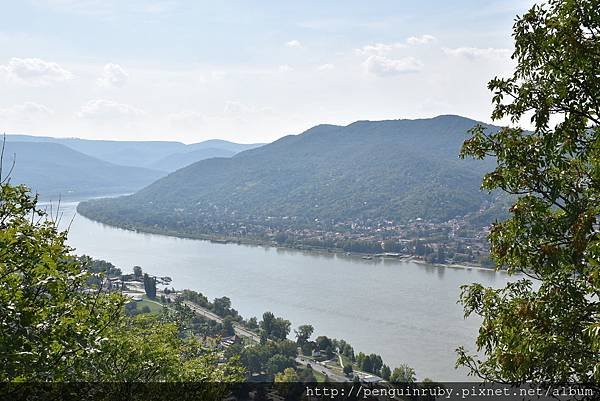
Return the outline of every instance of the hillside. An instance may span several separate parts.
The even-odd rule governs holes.
[[[155,170],[115,165],[83,154],[60,144],[45,142],[9,142],[5,144],[3,167],[3,174],[7,175],[16,154],[15,165],[10,177],[12,184],[25,184],[39,193],[44,198],[60,196],[67,197],[102,195],[109,193],[117,193],[132,192],[141,188],[161,177],[163,173]]]
[[[490,196],[479,190],[483,172],[491,170],[491,161],[460,160],[458,156],[461,145],[475,121],[456,116],[441,116],[432,119],[380,121],[359,121],[344,127],[328,125],[317,126],[299,135],[284,137],[274,143],[240,153],[233,157],[204,160],[172,173],[131,196],[90,201],[80,205],[79,211],[94,219],[122,226],[189,234],[224,231],[229,223],[261,224],[265,227],[288,224],[310,226],[334,223],[338,221],[371,219],[376,222],[387,219],[403,222],[420,217],[432,221],[443,221],[475,212],[490,202]]]
[[[200,149],[179,153],[171,154],[153,163],[150,167],[157,170],[166,171],[174,171],[202,160],[217,157],[231,157],[238,152],[220,148],[200,148]]]
[[[65,138],[43,137],[24,135],[6,135],[7,142],[42,142],[59,144],[89,156],[118,165],[149,168],[162,170],[166,172],[171,172],[188,164],[211,157],[217,157],[230,156],[241,151],[259,146],[262,144],[240,144],[222,140],[209,140],[187,145],[181,142],[169,141],[125,141],[103,140],[92,140],[76,138]],[[185,164],[177,162],[178,158],[185,160]],[[167,157],[171,161],[161,162]],[[192,152],[197,152],[197,159]]]

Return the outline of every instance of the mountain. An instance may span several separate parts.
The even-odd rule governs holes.
[[[169,155],[153,163],[151,167],[158,170],[167,171],[174,171],[199,161],[206,159],[217,157],[231,157],[238,152],[221,148],[200,148],[200,149],[179,153]]]
[[[319,125],[299,135],[286,136],[270,144],[242,152],[230,158],[214,158],[201,161],[170,174],[131,196],[90,201],[80,204],[80,212],[94,219],[121,226],[186,234],[207,233],[226,229],[227,225],[245,222],[269,227],[286,220],[289,224],[310,226],[320,222],[334,225],[336,221],[356,220],[377,222],[386,219],[402,222],[417,218],[433,221],[444,221],[478,211],[492,201],[491,196],[479,190],[483,173],[492,170],[493,161],[460,160],[458,156],[462,142],[467,138],[467,131],[478,122],[458,116],[440,116],[432,119],[379,121],[359,121],[347,126]]]
[[[262,146],[264,144],[240,144],[222,140],[208,140],[203,142],[187,145],[184,152],[180,152],[169,155],[149,165],[149,167],[159,170],[166,171],[174,171],[199,161],[206,159],[217,157],[230,157],[242,151]]]
[[[64,138],[42,137],[23,135],[6,135],[7,142],[45,142],[61,144],[79,152],[108,162],[125,166],[156,168],[160,161],[171,156],[171,162],[165,162],[160,169],[169,172],[187,165],[173,161],[180,157],[190,163],[196,162],[208,157],[213,153],[218,156],[225,155],[230,156],[241,151],[263,145],[261,144],[240,144],[222,140],[211,140],[187,145],[181,142],[169,141],[124,141],[102,140],[91,140],[76,138]],[[212,152],[199,152],[200,158],[194,159],[193,155],[183,156],[188,153],[205,149],[219,149]],[[176,168],[165,168],[174,164]]]
[[[187,145],[187,149],[191,150],[210,149],[220,149],[228,151],[233,153],[237,153],[264,145],[263,143],[245,144],[236,143],[224,140],[217,139],[213,139]]]
[[[64,145],[48,142],[22,142],[6,141],[2,166],[3,170],[3,177],[7,175],[14,161],[14,167],[10,176],[11,182],[17,184],[25,184],[37,192],[44,198],[55,197],[59,195],[66,197],[72,197],[98,195],[104,195],[108,193],[116,193],[133,192],[151,183],[165,174],[154,170],[136,167],[121,166],[97,159],[76,151]]]

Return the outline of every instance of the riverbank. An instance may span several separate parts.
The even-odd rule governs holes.
[[[335,254],[325,251],[302,251],[276,247],[224,245],[207,241],[197,241],[114,228],[77,215],[69,228],[68,243],[80,254],[111,261],[125,271],[138,264],[149,274],[158,276],[167,275],[173,279],[170,286],[201,291],[211,300],[226,295],[234,301],[241,316],[261,316],[267,305],[276,316],[286,316],[294,327],[310,322],[317,332],[344,339],[357,348],[378,354],[392,365],[407,363],[418,372],[443,381],[463,381],[469,379],[463,369],[455,370],[456,354],[454,350],[460,345],[468,347],[474,343],[479,324],[476,319],[464,319],[464,309],[457,303],[462,285],[478,282],[487,287],[502,287],[509,279],[505,274],[471,269],[447,268],[392,259],[363,260],[357,255]],[[62,229],[66,229],[75,213],[77,203],[64,204]]]
[[[178,238],[207,241],[217,244],[231,244],[255,246],[309,252],[319,254],[328,254],[358,258],[365,260],[371,260],[392,259],[401,261],[412,262],[440,267],[445,267],[467,269],[477,269],[494,272],[495,268],[487,268],[477,264],[443,263],[430,263],[414,255],[406,254],[398,254],[396,257],[389,254],[374,254],[355,252],[348,252],[342,249],[336,248],[324,248],[315,246],[286,244],[282,244],[275,241],[269,241],[253,237],[231,237],[216,235],[183,232],[162,228],[137,226],[111,221],[102,221],[87,213],[78,205],[76,209],[78,213],[84,217],[93,221],[113,227],[138,233],[142,233],[167,236]]]

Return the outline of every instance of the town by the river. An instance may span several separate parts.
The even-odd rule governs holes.
[[[223,296],[231,298],[233,306],[243,317],[260,316],[268,310],[291,321],[293,327],[310,322],[315,328],[315,334],[348,340],[357,351],[380,354],[390,366],[406,363],[415,368],[419,380],[428,377],[437,381],[459,381],[467,378],[465,370],[455,370],[456,347],[464,345],[473,350],[479,322],[472,318],[464,321],[462,308],[457,302],[461,285],[476,282],[495,287],[503,287],[509,278],[505,273],[473,268],[442,267],[392,259],[366,259],[338,254],[314,253],[278,248],[231,244],[223,244],[122,230],[92,221],[76,213],[77,202],[61,203],[63,229],[70,223],[68,242],[78,253],[109,261],[125,271],[131,271],[134,265],[139,265],[148,273],[173,278],[172,285],[177,289],[189,288],[203,293],[210,299]]]

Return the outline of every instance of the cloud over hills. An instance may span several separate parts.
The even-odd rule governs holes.
[[[51,62],[36,58],[20,58],[12,57],[8,63],[4,65],[0,65],[0,73],[4,74],[7,80],[15,82],[38,86],[46,85],[57,82],[61,82],[69,80],[73,78],[73,74],[55,62]]]

